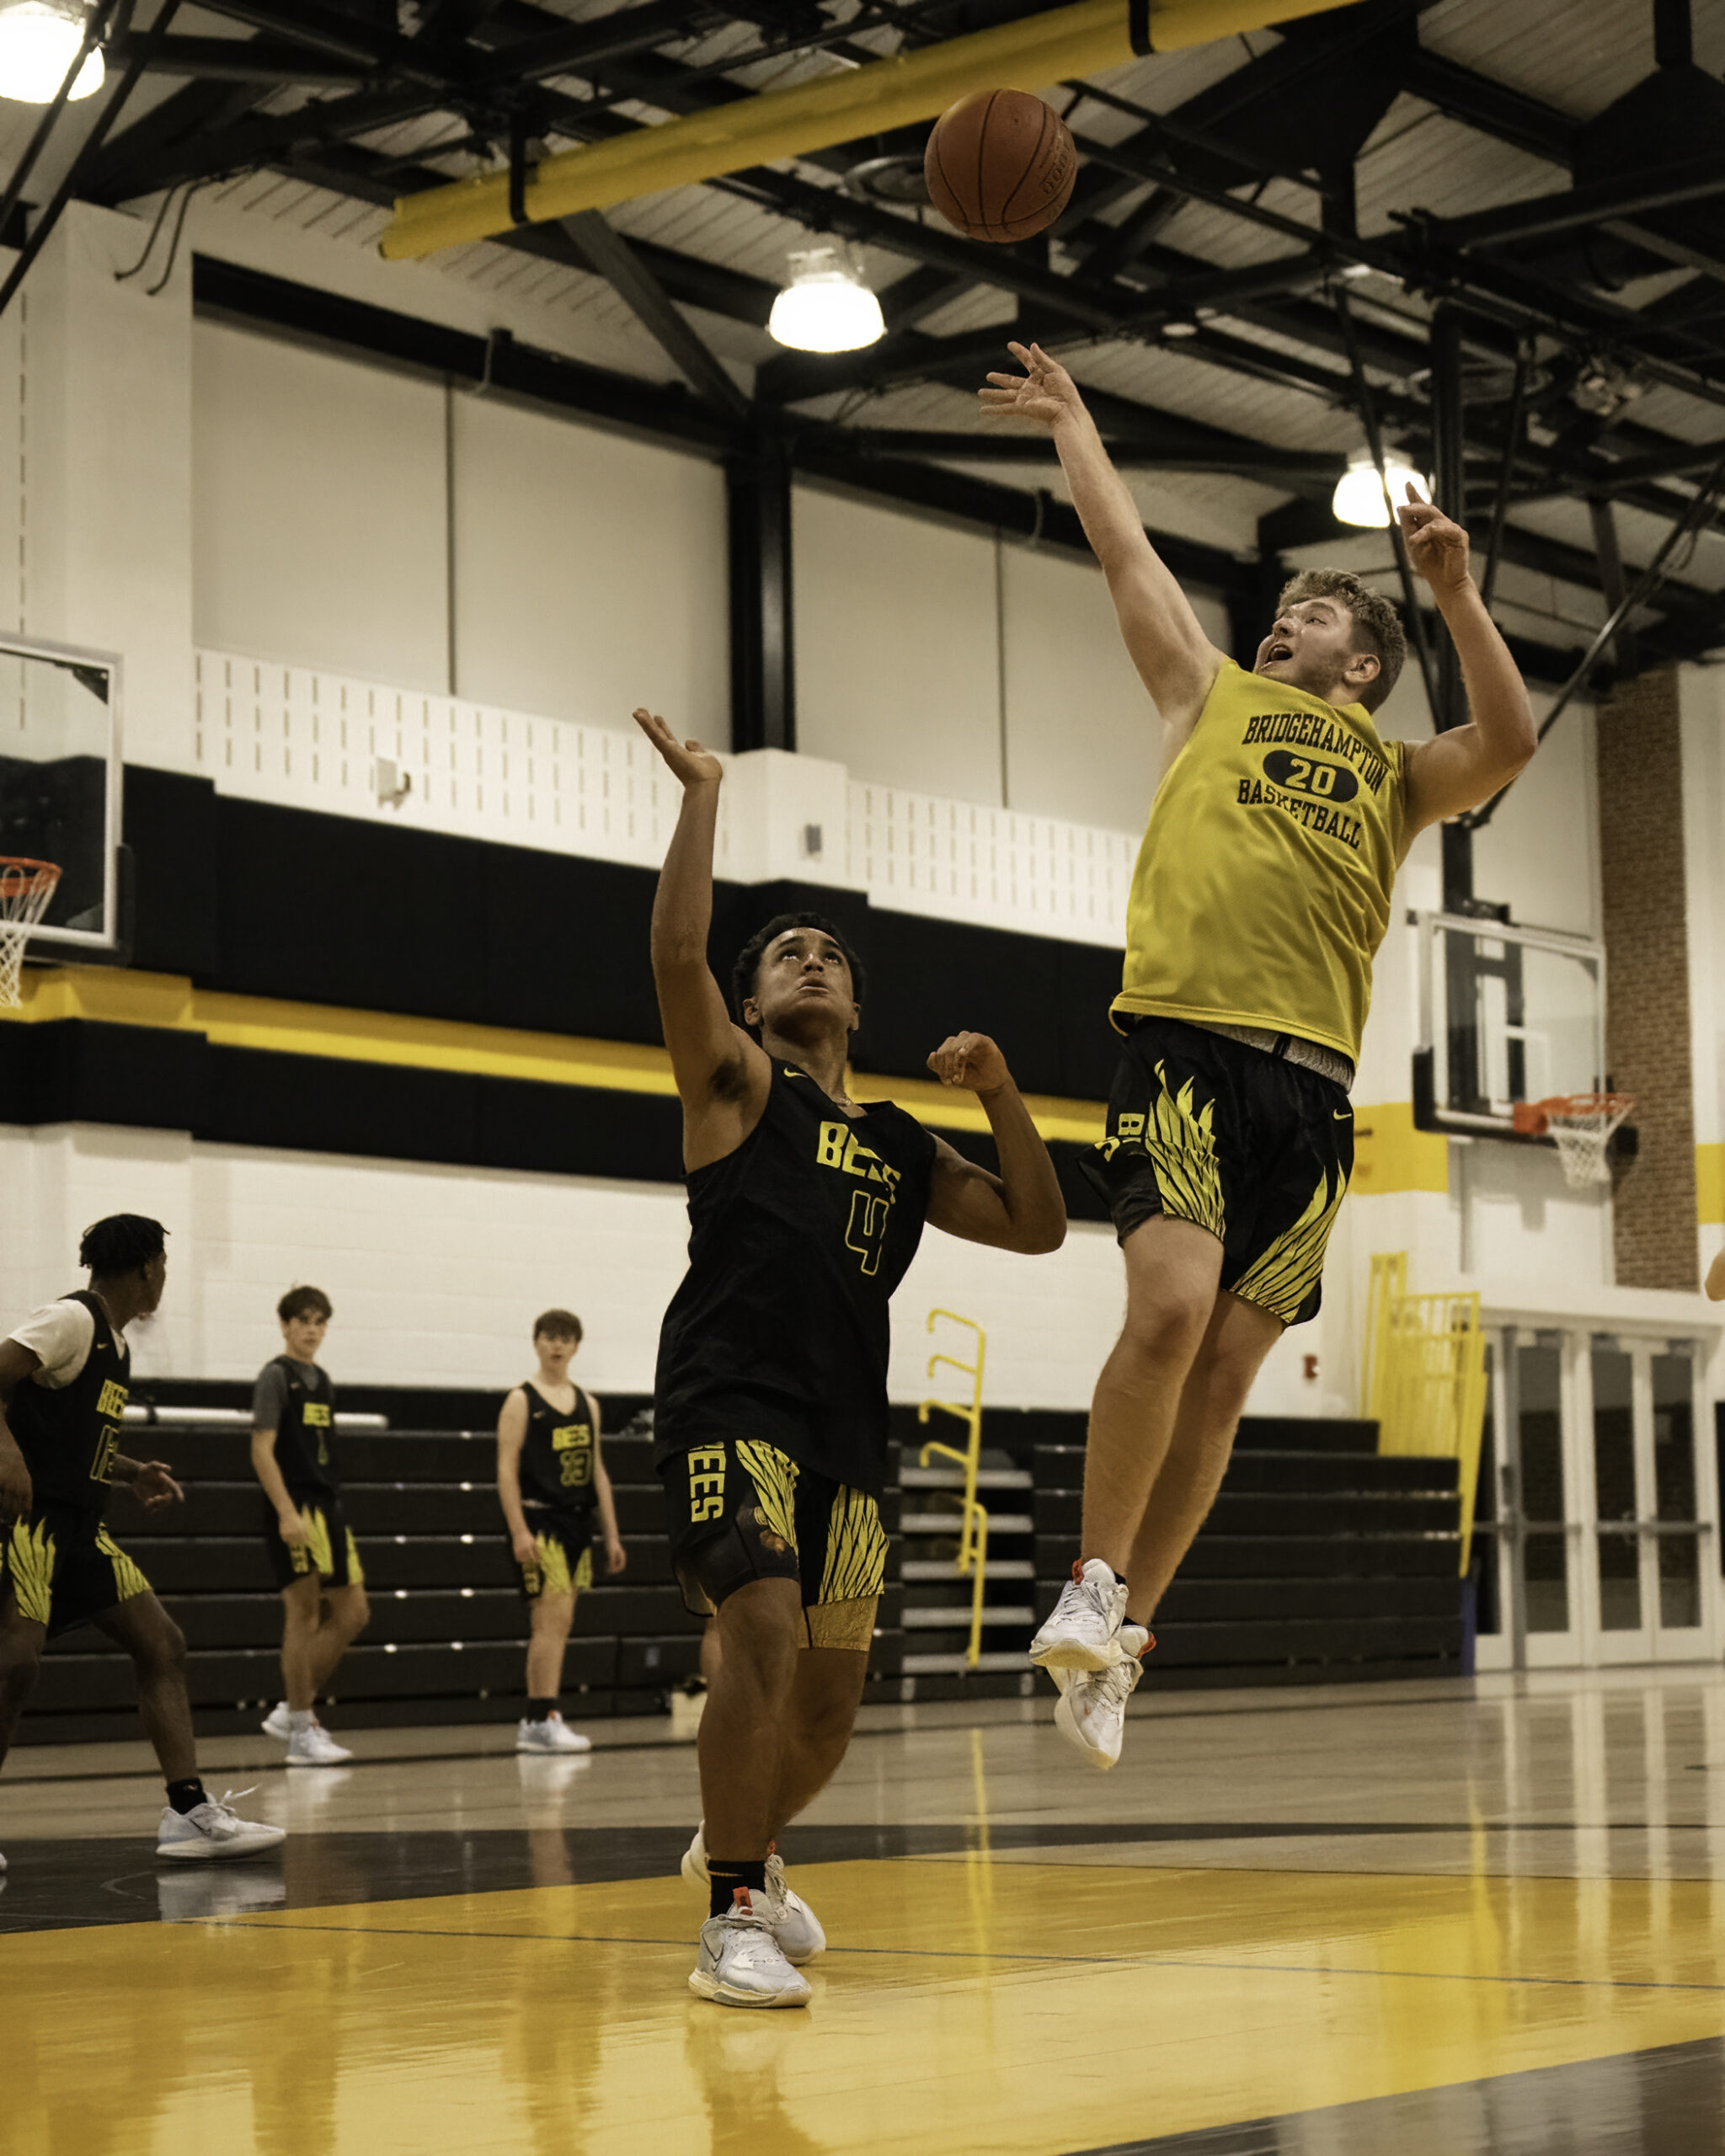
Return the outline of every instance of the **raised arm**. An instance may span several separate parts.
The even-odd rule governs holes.
[[[938,1138],[927,1214],[929,1223],[961,1239],[1027,1254],[1051,1253],[1064,1242],[1067,1217],[1053,1162],[995,1042],[985,1036],[966,1032],[952,1037],[927,1059],[928,1067],[945,1086],[967,1087],[976,1093],[988,1118],[1001,1168],[998,1177],[968,1160]]]
[[[1069,372],[1036,346],[1012,343],[1008,348],[1026,371],[1022,376],[993,371],[979,397],[991,417],[1027,420],[1052,435],[1083,529],[1105,574],[1126,648],[1162,718],[1181,739],[1194,727],[1224,660],[1210,643],[1175,578],[1151,547],[1133,498],[1108,456],[1102,438]]]
[[[651,926],[651,958],[664,1035],[684,1113],[684,1161],[692,1168],[733,1150],[760,1118],[771,1074],[763,1051],[731,1020],[722,990],[709,969],[707,953],[712,914],[713,860],[722,769],[718,758],[696,741],[680,741],[661,718],[637,708],[633,718],[684,788],[681,810],[657,887]]]
[[[1420,499],[1412,484],[1398,514],[1413,568],[1426,580],[1456,648],[1468,701],[1469,722],[1414,746],[1407,758],[1408,798],[1404,848],[1419,830],[1485,803],[1516,776],[1534,756],[1538,736],[1524,681],[1471,574],[1467,532],[1434,504]]]

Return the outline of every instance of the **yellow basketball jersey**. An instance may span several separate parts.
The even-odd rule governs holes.
[[[1268,1028],[1317,1042],[1355,1060],[1370,1003],[1371,962],[1386,930],[1406,811],[1406,744],[1382,742],[1363,706],[1338,706],[1225,662],[1192,734],[1165,774],[1153,804],[1129,899],[1124,984],[1114,1016],[1155,1015]]]

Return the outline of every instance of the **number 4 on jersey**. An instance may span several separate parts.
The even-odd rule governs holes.
[[[846,1246],[858,1253],[862,1260],[861,1271],[866,1276],[873,1276],[878,1269],[891,1205],[891,1198],[862,1190],[853,1193],[850,1217],[846,1235]]]

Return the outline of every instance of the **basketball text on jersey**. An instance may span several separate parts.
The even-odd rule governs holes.
[[[689,1462],[692,1522],[714,1519],[723,1517],[726,1454],[723,1448],[691,1451]]]
[[[900,1172],[866,1146],[858,1144],[854,1129],[844,1122],[827,1121],[820,1124],[816,1155],[818,1164],[883,1187],[879,1193],[855,1192],[845,1239],[846,1247],[858,1253],[861,1272],[872,1277],[879,1267],[882,1243]]]
[[[128,1387],[111,1380],[104,1382],[98,1398],[96,1413],[104,1423],[89,1473],[91,1481],[107,1484],[112,1481],[114,1462],[118,1454],[120,1432],[119,1426],[128,1397]]]
[[[1316,1042],[1354,1061],[1370,1004],[1372,959],[1386,931],[1406,812],[1406,747],[1384,739],[1362,706],[1340,706],[1249,673],[1229,660],[1221,666],[1194,729],[1168,766],[1154,803],[1129,898],[1127,951],[1115,1022],[1150,1016],[1263,1028]]]

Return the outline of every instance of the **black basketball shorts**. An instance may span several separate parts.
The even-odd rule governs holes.
[[[1179,1020],[1148,1017],[1129,1033],[1108,1102],[1107,1136],[1080,1164],[1108,1205],[1121,1243],[1155,1214],[1187,1220],[1210,1230],[1224,1246],[1220,1288],[1270,1312],[1285,1326],[1307,1321],[1318,1314],[1325,1250],[1352,1172],[1354,1125],[1347,1094],[1336,1082],[1300,1065]]]
[[[365,1577],[355,1540],[339,1496],[318,1496],[293,1500],[307,1540],[294,1546],[283,1542],[275,1508],[265,1501],[263,1534],[277,1587],[284,1588],[315,1572],[327,1587],[363,1586]]]
[[[887,1542],[874,1497],[803,1468],[778,1449],[761,1442],[723,1439],[670,1456],[658,1468],[665,1486],[672,1564],[687,1608],[695,1615],[711,1615],[728,1596],[756,1578],[783,1577],[799,1582],[802,1603],[802,1645],[868,1652],[884,1579]]]
[[[51,1638],[87,1623],[123,1602],[152,1591],[142,1571],[113,1540],[99,1516],[77,1508],[40,1506],[29,1519],[15,1522],[0,1535],[0,1604],[10,1594],[22,1619],[45,1626]]]
[[[544,1596],[577,1595],[591,1588],[593,1568],[592,1527],[590,1515],[566,1518],[549,1513],[526,1513],[527,1524],[536,1540],[536,1561],[532,1565],[517,1564],[523,1598],[531,1604]]]

